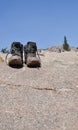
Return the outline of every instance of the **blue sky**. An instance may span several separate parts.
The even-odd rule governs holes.
[[[23,44],[25,45],[28,41],[35,41],[37,44],[38,48],[47,48],[51,46],[60,45],[64,44],[63,43],[64,36],[68,37],[67,38],[68,43],[72,46],[78,47],[78,0],[0,0],[0,49],[4,47],[8,47],[9,48],[12,42],[15,41],[19,41]]]

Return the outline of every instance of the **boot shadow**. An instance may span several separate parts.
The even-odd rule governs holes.
[[[12,68],[20,69],[23,68],[23,65],[19,65],[15,64],[16,65],[8,65]]]

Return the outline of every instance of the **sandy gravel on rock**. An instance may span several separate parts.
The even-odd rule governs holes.
[[[7,66],[5,62],[1,62],[0,65],[0,130],[78,130],[78,52],[65,52],[59,53],[55,52],[43,51],[43,55],[40,56],[42,65],[41,68],[29,68],[25,65],[24,64],[23,68],[18,69]],[[4,59],[5,59],[5,55],[1,55]]]

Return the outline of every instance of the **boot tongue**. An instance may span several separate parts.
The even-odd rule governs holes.
[[[37,43],[30,43],[32,42],[28,43],[27,47],[28,45],[27,49],[28,47],[28,52],[33,53],[35,53],[37,49],[36,44]]]
[[[15,46],[16,48],[20,48],[20,44],[17,43]]]

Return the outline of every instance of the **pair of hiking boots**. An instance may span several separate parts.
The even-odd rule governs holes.
[[[10,53],[11,55],[8,60],[8,65],[12,67],[22,67],[25,60],[25,65],[26,63],[28,67],[40,67],[41,65],[39,55],[37,57],[38,52],[37,51],[37,46],[35,42],[26,42],[28,43],[24,46],[22,46],[24,45],[19,42],[13,42],[11,45]]]

